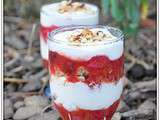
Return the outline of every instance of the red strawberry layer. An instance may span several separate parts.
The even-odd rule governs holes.
[[[112,117],[117,108],[120,101],[121,100],[118,100],[115,102],[109,107],[105,109],[97,110],[90,110],[78,109],[78,107],[76,111],[71,111],[71,112],[65,109],[62,105],[58,104],[54,104],[56,108],[59,112],[61,116],[63,119],[64,120],[111,120]]]
[[[70,58],[60,54],[56,52],[49,51],[49,65],[51,74],[54,75],[56,70],[58,69],[59,70],[65,74],[67,78],[66,82],[71,82],[73,83],[81,81],[89,85],[90,86],[103,83],[106,83],[118,81],[123,75],[123,67],[124,57],[123,55],[119,58],[115,60],[110,60],[107,56],[103,55],[99,56],[95,56],[91,58],[88,60],[74,60]],[[87,70],[87,74],[84,74],[84,78],[83,81],[79,79],[77,74],[78,74],[80,68],[83,68],[86,72]]]
[[[47,27],[45,27],[41,25],[40,28],[40,34],[43,38],[46,43],[47,41],[49,31],[50,32],[53,30],[57,29],[59,27],[54,25],[53,26]]]

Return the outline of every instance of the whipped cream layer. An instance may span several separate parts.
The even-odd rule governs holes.
[[[51,92],[55,97],[56,98],[54,102],[58,104],[62,104],[68,111],[73,111],[77,109],[77,108],[89,110],[97,110],[105,108],[107,108],[110,106],[121,97],[122,89],[123,91],[123,83],[121,78],[117,83],[104,83],[99,86],[98,85],[93,88],[88,87],[87,85],[81,82],[75,83],[65,83],[65,77],[61,77],[51,76],[50,85]]]
[[[99,10],[97,6],[90,4],[84,3],[87,9],[88,7],[88,10],[84,11],[79,11],[67,12],[63,13],[63,14],[58,12],[59,5],[61,4],[60,1],[59,3],[55,3],[47,5],[44,5],[41,10],[40,17],[41,15],[41,25],[46,26],[56,25],[58,26],[75,25],[94,25],[98,24],[99,20]]]
[[[98,41],[82,44],[84,43],[72,43],[69,41],[69,37],[74,34],[78,34],[83,29],[79,29],[68,31],[60,32],[54,35],[52,39],[55,41],[53,41],[49,40],[48,42],[49,48],[51,51],[55,51],[59,53],[60,54],[64,55],[73,59],[83,60],[87,60],[94,56],[103,55],[108,56],[110,60],[114,60],[117,59],[122,56],[124,49],[123,44],[123,40],[117,40],[118,38],[113,35],[105,28],[92,28],[94,29],[89,29],[93,32],[98,31],[102,31],[107,37],[100,41]]]

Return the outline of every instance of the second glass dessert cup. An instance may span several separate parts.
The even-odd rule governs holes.
[[[48,42],[48,33],[60,27],[70,25],[97,25],[99,22],[99,11],[98,7],[92,4],[84,3],[83,2],[73,2],[69,4],[69,1],[65,1],[65,5],[63,0],[62,2],[60,2],[49,4],[42,6],[40,14],[40,24],[41,22],[40,29],[40,51],[43,62],[44,67],[48,69],[48,45],[47,40]],[[86,9],[93,12],[86,12],[81,10],[79,11],[73,11],[69,9],[65,13],[61,13],[59,10],[65,11],[62,9],[68,7],[77,10],[76,8],[77,5],[89,9]],[[76,3],[76,7],[75,4],[75,3]]]
[[[118,29],[112,27],[98,26],[67,26],[58,29],[54,31],[49,34],[49,39],[48,43],[49,47],[49,66],[51,78],[50,83],[51,92],[53,96],[54,100],[53,104],[64,120],[110,120],[117,108],[120,101],[123,88],[123,82],[122,78],[124,73],[124,55],[123,57],[124,49],[124,41],[122,32]],[[94,31],[94,30],[98,31],[97,33],[99,34],[104,32],[104,35],[110,34],[109,40],[103,41],[85,43],[79,42],[68,42],[69,37],[66,35],[70,35],[71,31],[73,33],[78,30],[85,30],[85,29]],[[87,36],[90,33],[86,33]]]

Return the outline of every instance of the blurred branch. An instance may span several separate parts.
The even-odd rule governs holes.
[[[134,63],[132,64],[136,63],[141,64],[143,66],[144,66],[145,69],[150,69],[152,67],[144,61],[137,58],[130,54],[126,52],[125,55],[126,59],[130,60]]]
[[[15,83],[20,84],[24,83],[28,83],[28,80],[25,80],[17,78],[4,78],[4,82]]]
[[[36,27],[37,26],[35,22],[33,25],[31,34],[29,44],[28,51],[27,55],[30,56],[31,54],[32,44],[34,39],[34,35]]]
[[[18,23],[22,21],[23,21],[25,20],[20,17],[10,16],[4,16],[4,20],[5,22]]]
[[[37,95],[43,95],[41,93],[37,92],[15,92],[7,93],[9,92],[4,92],[4,95],[10,97],[12,96],[17,97],[23,97]]]

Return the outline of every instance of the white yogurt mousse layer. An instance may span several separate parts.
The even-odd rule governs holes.
[[[107,56],[110,60],[114,60],[117,59],[122,56],[124,50],[123,45],[123,40],[118,40],[118,38],[111,34],[109,30],[105,28],[94,28],[89,30],[95,33],[98,31],[101,31],[106,37],[103,38],[103,40],[97,41],[86,42],[84,43],[80,42],[80,43],[75,42],[70,42],[69,37],[81,33],[82,29],[76,29],[68,31],[58,32],[52,37],[53,41],[51,40],[48,41],[49,49],[49,50],[53,51],[58,52],[58,53],[74,59],[87,60],[94,56],[103,55]]]
[[[75,83],[65,83],[65,77],[59,77],[51,76],[50,86],[52,95],[55,95],[56,98],[54,102],[58,104],[62,104],[67,110],[72,111],[76,110],[77,108],[89,110],[97,110],[110,107],[111,105],[119,99],[120,99],[122,93],[123,87],[123,83],[121,78],[118,82],[119,83],[105,83],[100,85],[102,86],[94,86],[94,88],[90,88],[87,84],[81,82]]]
[[[41,20],[41,25],[48,27],[52,25],[62,26],[71,25],[94,25],[98,24],[99,20],[99,10],[97,6],[90,4],[84,3],[84,4],[88,10],[84,11],[76,11],[61,13],[58,12],[58,9],[61,3],[59,2],[60,3],[55,3],[47,5],[44,5],[41,9],[41,14],[40,12]]]
[[[40,35],[40,48],[41,52],[40,53],[43,59],[48,60],[48,46],[43,37]]]

